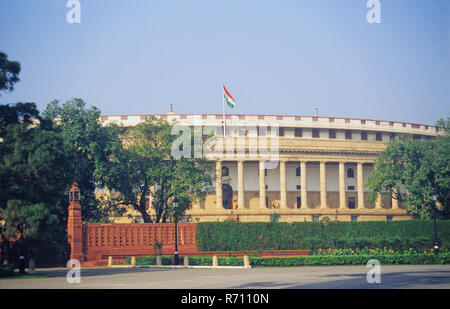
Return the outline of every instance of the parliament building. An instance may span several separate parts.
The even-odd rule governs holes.
[[[372,172],[378,155],[385,149],[388,142],[400,134],[408,134],[417,139],[434,139],[437,134],[435,126],[388,121],[330,117],[266,115],[226,115],[212,114],[176,114],[172,112],[155,116],[185,127],[210,127],[215,134],[215,145],[210,152],[204,152],[205,156],[215,165],[215,189],[210,192],[204,201],[194,205],[186,213],[194,221],[253,221],[266,222],[272,220],[276,217],[279,222],[318,221],[326,217],[333,221],[406,220],[411,218],[407,213],[402,202],[391,198],[390,194],[379,194],[375,203],[367,202],[367,181]],[[125,127],[131,128],[146,119],[147,115],[123,115],[121,116],[102,116],[101,120],[105,125],[113,122]],[[130,210],[131,215],[139,222],[139,213]],[[407,190],[400,187],[400,194],[405,195]],[[127,222],[126,217],[116,220],[116,222]],[[227,134],[222,134],[225,126]]]

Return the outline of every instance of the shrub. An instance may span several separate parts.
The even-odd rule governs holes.
[[[14,272],[15,267],[13,265],[7,264],[3,264],[5,265],[0,265],[0,277],[4,277],[11,276],[15,273]]]
[[[251,223],[243,222],[210,222],[198,223],[196,239],[199,251],[245,251],[290,250],[307,249],[316,250],[320,248],[381,248],[386,247],[396,250],[407,250],[411,248],[421,251],[433,247],[433,220],[410,220],[408,221],[379,221],[357,222],[329,222],[325,227],[322,223],[304,222],[298,222],[290,224],[279,222],[270,222],[266,223],[258,222]],[[450,221],[440,220],[438,224],[438,234],[441,248],[450,248]]]
[[[285,257],[263,257],[249,256],[249,260],[252,267],[284,267],[307,266],[322,266],[345,265],[365,265],[371,259],[375,259],[379,261],[381,265],[413,265],[436,264],[450,264],[450,251],[444,253],[440,253],[437,257],[433,254],[426,254],[422,253],[418,254],[371,254],[349,255],[321,255],[307,256]],[[233,257],[218,257],[219,266],[243,266],[243,258]],[[202,257],[195,256],[189,258],[190,265],[207,266],[212,266],[212,256]],[[136,257],[136,265],[155,265],[156,257]],[[166,256],[162,256],[162,265],[172,265],[172,257]],[[126,262],[130,263],[129,258]]]
[[[318,266],[347,265],[365,265],[371,259],[375,259],[379,261],[381,265],[394,265],[407,264],[412,265],[435,264],[450,264],[450,253],[443,253],[435,257],[434,255],[422,254],[409,255],[405,254],[379,255],[361,255],[319,256],[278,257],[263,258],[259,257],[249,257],[250,263],[252,267],[282,267],[305,266]]]

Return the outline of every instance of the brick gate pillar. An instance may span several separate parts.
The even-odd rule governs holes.
[[[76,259],[80,261],[80,262],[84,261],[83,246],[82,223],[81,213],[80,194],[80,190],[75,182],[69,192],[69,198],[70,202],[68,210],[68,219],[67,228],[68,238],[68,242],[71,248],[70,259]]]

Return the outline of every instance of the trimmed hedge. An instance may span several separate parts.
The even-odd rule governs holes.
[[[375,259],[379,261],[381,265],[413,265],[436,264],[450,264],[450,252],[438,254],[437,257],[432,254],[397,254],[375,255],[350,255],[332,256],[320,255],[308,256],[286,257],[258,257],[250,256],[249,260],[252,267],[283,267],[306,266],[322,266],[345,265],[366,265],[370,259]],[[221,266],[243,266],[243,258],[233,257],[218,257],[218,264]],[[212,266],[212,257],[189,257],[189,265]],[[156,257],[136,257],[136,265],[156,265]],[[172,265],[172,257],[166,256],[162,256],[162,265]],[[126,262],[130,265],[130,258],[126,258]],[[180,260],[182,264],[182,256]]]
[[[322,266],[345,265],[366,265],[370,259],[375,259],[379,261],[381,265],[413,265],[436,264],[450,264],[450,253],[443,253],[435,257],[434,255],[422,254],[409,255],[407,254],[375,255],[358,255],[336,256],[309,256],[287,257],[273,257],[269,258],[253,257],[248,258],[252,267],[282,267],[305,266]]]
[[[202,251],[241,251],[294,250],[305,249],[316,250],[320,248],[354,248],[382,248],[386,247],[395,250],[407,250],[412,249],[417,250],[430,249],[433,245],[434,230],[432,220],[410,220],[406,221],[378,221],[356,222],[330,222],[326,227],[321,223],[303,222],[287,223],[271,222],[267,223],[257,222],[210,222],[198,223],[196,236],[198,249]],[[439,220],[437,224],[438,233],[441,249],[450,248],[450,220]]]

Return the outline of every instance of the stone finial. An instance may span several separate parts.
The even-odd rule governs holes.
[[[218,264],[218,260],[216,255],[214,255],[213,258],[213,265],[211,266],[216,267],[220,266]]]
[[[171,103],[170,106],[170,111],[166,114],[170,115],[174,115],[175,113],[173,111],[173,107]]]

